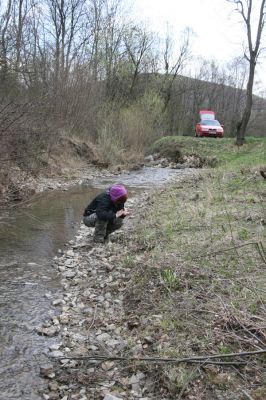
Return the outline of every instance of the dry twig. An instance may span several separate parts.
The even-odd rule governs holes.
[[[228,362],[224,361],[213,361],[211,360],[237,357],[243,357],[257,355],[266,353],[266,349],[261,349],[256,351],[250,351],[234,353],[222,354],[211,355],[203,356],[195,356],[180,358],[170,358],[148,357],[132,357],[112,356],[96,355],[80,357],[61,357],[57,359],[62,360],[78,360],[82,361],[97,360],[122,361],[134,362],[138,362],[142,361],[145,362],[168,363],[173,363],[177,364],[182,363],[202,363],[207,364],[213,363],[219,365],[245,365],[247,362],[233,361]]]

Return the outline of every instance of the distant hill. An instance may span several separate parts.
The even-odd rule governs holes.
[[[217,119],[225,125],[225,134],[228,136],[235,136],[236,126],[241,117],[245,104],[246,91],[237,88],[219,83],[208,82],[180,75],[174,79],[171,75],[167,76],[160,74],[141,74],[138,79],[135,90],[135,96],[141,96],[147,91],[155,94],[159,94],[167,101],[167,106],[165,111],[167,115],[166,120],[170,134],[174,134],[189,135],[194,134],[194,128],[196,123],[199,119],[199,109],[209,109],[215,111]],[[258,96],[254,95],[252,113],[248,127],[247,135],[256,136],[266,136],[266,100]]]

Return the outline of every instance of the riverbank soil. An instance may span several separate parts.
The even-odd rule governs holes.
[[[32,158],[5,159],[0,166],[0,207],[18,204],[23,201],[31,199],[40,193],[48,190],[59,189],[65,189],[80,183],[85,182],[95,177],[99,178],[105,176],[117,174],[124,170],[129,170],[137,169],[144,165],[139,162],[143,159],[143,154],[137,155],[129,155],[126,157],[114,157],[112,163],[103,156],[101,146],[97,146],[89,142],[63,136],[59,136],[55,143],[48,152],[38,154]]]
[[[98,155],[96,147],[89,143],[79,140],[59,136],[49,151],[32,157],[13,159],[8,159],[0,165],[0,206],[6,206],[18,204],[23,201],[30,199],[43,192],[48,190],[59,189],[65,189],[78,183],[81,179],[85,180],[100,175],[105,172],[107,165],[102,162]]]
[[[38,333],[55,337],[55,344],[47,352],[48,362],[40,368],[40,373],[47,381],[47,391],[41,395],[44,399],[113,400],[153,399],[237,400],[250,399],[262,400],[266,398],[266,354],[260,351],[266,350],[265,303],[266,283],[265,206],[265,181],[257,168],[246,168],[239,170],[191,170],[163,188],[140,194],[129,202],[131,217],[126,221],[122,230],[112,234],[109,244],[92,247],[92,230],[82,225],[76,237],[53,261],[62,279],[65,295],[52,301],[54,316],[42,326],[37,328]],[[245,356],[246,352],[258,352]]]

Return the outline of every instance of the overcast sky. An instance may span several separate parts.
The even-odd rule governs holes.
[[[229,61],[234,57],[243,55],[242,44],[246,39],[246,35],[242,24],[239,15],[233,11],[234,9],[233,5],[224,0],[132,0],[134,5],[133,9],[137,18],[145,21],[150,29],[158,32],[165,36],[167,22],[178,38],[178,33],[188,26],[192,28],[196,35],[193,39],[193,43],[192,52],[194,56],[199,55],[207,59],[215,59],[221,62]],[[264,56],[261,60],[261,65],[258,66],[256,79],[262,81],[262,89],[266,90],[266,52]],[[262,43],[266,48],[266,31]],[[259,4],[261,0],[256,0],[253,2]]]

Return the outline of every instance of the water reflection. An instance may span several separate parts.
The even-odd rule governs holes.
[[[88,201],[102,189],[83,187],[79,187],[67,192],[60,192],[47,194],[32,203],[17,208],[1,218],[0,225],[0,329],[1,335],[0,387],[3,398],[7,399],[33,400],[41,398],[37,391],[42,387],[43,383],[39,376],[39,365],[47,362],[47,357],[43,354],[54,339],[49,339],[37,335],[34,331],[35,327],[49,318],[51,310],[50,302],[45,296],[47,292],[57,296],[60,289],[56,272],[51,266],[50,260],[64,244],[68,240],[74,237],[75,230],[80,224],[83,209]]]

